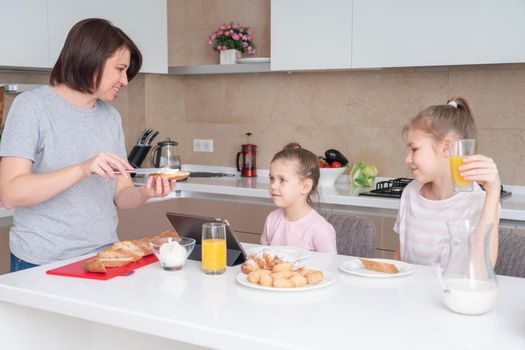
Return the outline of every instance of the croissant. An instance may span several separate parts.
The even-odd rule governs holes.
[[[383,263],[366,259],[360,258],[360,260],[366,269],[385,273],[394,274],[399,273],[399,271],[397,267],[393,264],[387,263]]]

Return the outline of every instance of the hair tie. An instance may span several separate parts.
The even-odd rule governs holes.
[[[451,101],[446,104],[452,106],[455,108],[459,107],[458,106],[458,105],[455,101]]]

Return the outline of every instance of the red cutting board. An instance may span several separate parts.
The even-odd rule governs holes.
[[[47,274],[71,277],[83,278],[101,280],[108,280],[119,275],[127,276],[132,271],[138,268],[148,265],[157,261],[157,259],[153,253],[137,261],[121,267],[113,267],[107,268],[107,273],[99,273],[89,272],[84,269],[84,262],[92,258],[91,257],[66,265],[46,271]]]

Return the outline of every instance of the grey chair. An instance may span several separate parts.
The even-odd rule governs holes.
[[[376,231],[374,224],[369,219],[360,217],[337,214],[322,213],[323,217],[331,224],[332,224],[336,232],[336,242],[338,254],[355,256],[360,257],[373,258],[375,255]]]
[[[495,269],[496,274],[525,278],[525,232],[518,233],[518,231],[511,229],[500,229],[499,236],[498,258],[494,269]]]

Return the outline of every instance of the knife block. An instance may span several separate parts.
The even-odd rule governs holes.
[[[135,145],[128,156],[128,162],[135,168],[140,168],[143,162],[147,156],[151,148],[151,146],[147,146]]]

